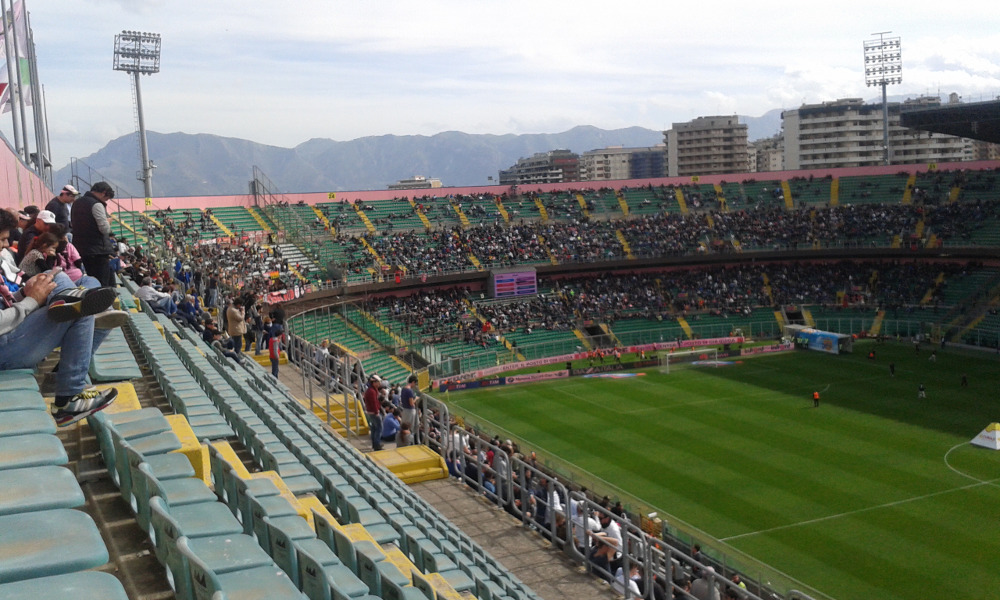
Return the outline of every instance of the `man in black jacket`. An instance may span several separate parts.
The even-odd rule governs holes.
[[[104,286],[113,286],[114,282],[109,262],[110,258],[117,250],[110,238],[111,228],[106,203],[114,197],[114,189],[104,181],[93,184],[92,188],[74,203],[71,214],[71,222],[74,235],[73,243],[80,252],[87,274],[95,278]]]
[[[55,222],[66,227],[68,232],[71,231],[70,216],[70,206],[76,199],[79,194],[75,187],[68,184],[63,187],[58,196],[55,197],[46,205],[45,210],[51,211],[55,216]]]

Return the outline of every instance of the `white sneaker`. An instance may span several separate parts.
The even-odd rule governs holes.
[[[118,392],[114,387],[104,390],[99,390],[94,387],[76,394],[64,407],[52,406],[52,416],[58,427],[64,427],[72,424],[106,408],[116,399]]]

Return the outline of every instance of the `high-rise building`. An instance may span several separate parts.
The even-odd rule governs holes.
[[[748,172],[748,126],[740,123],[737,116],[704,116],[685,123],[674,123],[671,129],[664,132],[665,141],[667,149],[667,176],[688,176]]]
[[[571,182],[580,180],[579,165],[579,156],[569,150],[561,149],[535,154],[528,158],[521,158],[510,168],[499,172],[500,185],[516,185]]]
[[[809,105],[782,113],[784,137],[784,169],[799,169],[872,166],[884,164],[883,141],[883,113],[881,104],[870,104],[857,97]],[[909,109],[941,105],[938,97],[922,97],[902,102],[888,103],[890,163],[897,164],[962,161],[970,154],[969,141],[957,137],[905,128],[900,125],[900,112]]]
[[[659,145],[654,147],[636,148],[628,148],[617,146],[584,152],[580,157],[580,180],[586,181],[657,178],[666,176],[665,153],[665,145]]]
[[[767,172],[780,171],[784,169],[783,142],[781,135],[776,135],[769,138],[761,139],[751,143],[755,156],[756,172]]]

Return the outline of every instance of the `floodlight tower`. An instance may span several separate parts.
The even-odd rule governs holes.
[[[866,86],[881,86],[882,92],[883,114],[883,158],[885,166],[890,164],[888,120],[887,86],[891,84],[898,84],[902,81],[901,77],[902,67],[900,37],[894,37],[888,38],[884,36],[892,31],[872,33],[872,35],[879,35],[879,39],[865,40],[864,45]]]
[[[152,197],[151,179],[154,166],[148,155],[148,150],[142,105],[140,82],[140,75],[150,75],[159,72],[161,41],[161,34],[133,31],[123,31],[115,37],[114,60],[114,70],[123,71],[133,75],[134,95],[139,137],[142,169],[138,177],[144,184],[144,192],[147,199]]]

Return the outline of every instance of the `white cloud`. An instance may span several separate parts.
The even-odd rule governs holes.
[[[113,37],[124,28],[163,34],[162,72],[141,80],[149,130],[215,133],[289,147],[315,136],[341,139],[384,134],[432,134],[445,130],[496,133],[553,132],[582,123],[611,128],[639,125],[659,130],[703,114],[763,114],[767,110],[846,97],[874,97],[864,85],[862,43],[874,30],[891,29],[904,40],[904,83],[893,92],[905,95],[955,91],[968,98],[1000,93],[1000,38],[981,4],[958,0],[945,9],[931,4],[845,0],[835,6],[765,2],[666,3],[661,0],[621,0],[609,5],[590,5],[564,0],[449,0],[357,2],[306,0],[283,4],[226,0],[62,0],[58,3],[28,0],[47,100],[56,165],[96,151],[113,137],[134,130],[129,78],[111,70]]]

